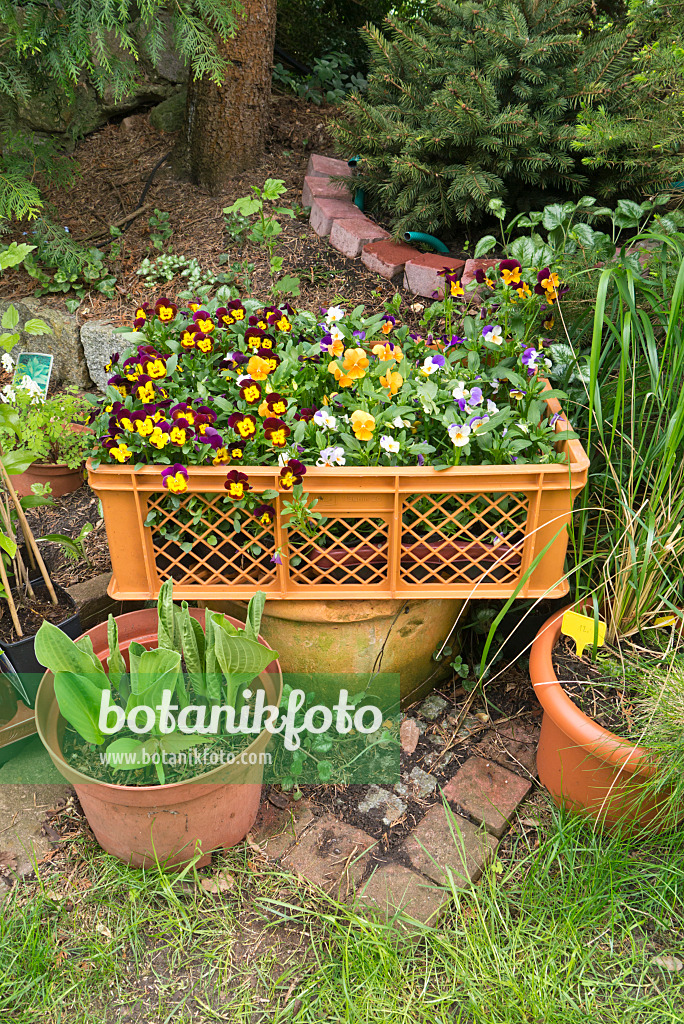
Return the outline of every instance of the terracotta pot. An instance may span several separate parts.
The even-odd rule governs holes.
[[[644,794],[643,783],[652,776],[649,751],[624,739],[600,726],[577,707],[560,685],[552,664],[552,654],[561,632],[562,617],[567,608],[551,616],[539,631],[530,651],[530,673],[535,692],[544,710],[537,754],[537,767],[540,780],[549,792],[558,806],[564,805],[608,824],[646,824],[653,821],[658,813],[656,800]]]
[[[85,462],[75,469],[71,469],[65,464],[57,463],[35,462],[24,473],[15,475],[12,482],[18,495],[24,497],[31,495],[31,486],[36,483],[43,484],[50,483],[53,497],[60,497],[76,490],[83,485],[85,478]],[[67,426],[71,431],[79,433],[93,433],[93,429],[85,424],[72,423]]]
[[[263,765],[220,765],[188,782],[137,787],[97,782],[72,768],[64,759],[62,747],[66,723],[60,714],[55,696],[52,672],[45,672],[36,699],[36,721],[38,732],[56,768],[74,787],[95,837],[104,850],[135,867],[153,866],[157,863],[174,870],[193,858],[197,849],[203,852],[198,867],[210,863],[212,850],[229,847],[241,841],[253,825],[261,799]],[[130,642],[136,641],[149,649],[157,645],[157,609],[143,609],[117,617],[121,651],[127,661]],[[260,677],[270,705],[278,705],[282,690],[282,677],[278,661],[274,660]],[[85,633],[92,641],[94,651],[105,666],[108,654],[107,624],[103,623]],[[245,753],[259,755],[265,751],[271,735],[265,730],[250,744]],[[204,609],[191,609],[191,615],[204,624]]]
[[[465,603],[459,599],[369,600],[332,600],[267,600],[261,628],[268,643],[277,643],[280,663],[285,674],[296,673],[315,674],[321,677],[348,674],[358,677],[359,687],[364,686],[373,672],[399,674],[402,705],[407,705],[433,689],[436,684],[450,674],[449,658],[438,664],[432,658],[451,631]],[[247,602],[207,601],[209,606],[244,619]],[[449,644],[457,651],[457,629]]]

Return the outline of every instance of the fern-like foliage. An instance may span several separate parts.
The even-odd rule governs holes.
[[[367,96],[348,98],[335,125],[340,151],[362,155],[359,167],[368,201],[390,213],[397,233],[415,229],[436,233],[455,229],[459,223],[481,220],[493,198],[503,199],[510,208],[518,201],[546,202],[587,190],[606,197],[618,191],[622,195],[669,181],[670,168],[652,148],[648,159],[634,160],[637,139],[615,148],[610,162],[598,166],[578,144],[577,114],[601,110],[614,119],[631,116],[647,91],[635,70],[642,42],[632,26],[589,32],[590,4],[584,0],[432,0],[428,17],[410,22],[389,15],[384,33],[370,26],[365,33],[372,57]]]

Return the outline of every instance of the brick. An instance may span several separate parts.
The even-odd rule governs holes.
[[[426,253],[406,261],[404,272],[404,286],[413,293],[430,299],[436,291],[442,298],[444,283],[442,278],[438,276],[439,271],[447,269],[458,274],[465,266],[465,261],[438,254]]]
[[[124,611],[131,611],[143,607],[143,602],[126,602],[125,608],[122,602],[112,598],[107,594],[107,589],[112,577],[111,572],[107,572],[67,588],[68,593],[73,599],[78,607],[81,626],[84,631],[106,620],[110,613],[115,616],[120,615]]]
[[[370,271],[378,274],[389,281],[403,271],[406,261],[417,257],[421,254],[414,248],[406,244],[385,240],[371,243],[363,248],[361,255],[362,262]]]
[[[458,888],[465,888],[480,877],[483,867],[491,858],[497,846],[497,840],[461,816],[445,810],[444,805],[436,804],[428,811],[419,824],[407,838],[400,849],[413,868],[439,884],[448,884],[448,868],[453,876],[453,884]]]
[[[349,196],[347,189],[341,184],[332,182],[328,177],[305,176],[302,194],[302,203],[303,207],[311,207],[314,198],[344,198]]]
[[[430,884],[423,878],[408,868],[396,863],[390,863],[378,867],[367,882],[356,894],[356,906],[386,920],[394,918],[397,911],[416,921],[426,924],[434,924],[442,908],[450,899],[449,894],[443,889]],[[396,923],[405,926],[404,922],[397,921]]]
[[[349,175],[353,172],[345,160],[325,156],[316,154],[312,154],[307,167],[306,176],[321,177],[327,177],[341,175]]]
[[[500,258],[488,257],[489,258],[470,259],[466,261],[461,279],[461,283],[464,288],[469,284],[475,281],[475,273],[478,269],[486,271],[489,267],[495,266],[500,262]]]
[[[345,199],[325,198],[313,198],[310,216],[310,224],[313,230],[320,236],[329,236],[334,221],[342,219],[352,219],[362,215],[350,198]]]
[[[381,228],[368,218],[359,214],[358,216],[337,220],[333,224],[330,233],[330,244],[336,249],[348,257],[353,258],[358,257],[366,244],[376,240],[389,238],[389,233]]]
[[[473,818],[484,825],[493,836],[501,837],[518,805],[531,789],[531,783],[517,775],[491,762],[479,757],[470,757],[443,789],[444,796],[451,804],[455,804]]]
[[[376,841],[361,830],[339,821],[327,813],[306,831],[298,844],[290,849],[281,860],[284,867],[297,872],[327,891],[334,892],[340,898],[344,897],[351,887],[356,888],[365,872],[368,859],[368,851],[376,845]]]
[[[293,847],[300,843],[305,832],[315,819],[310,807],[302,800],[284,809],[275,808],[269,801],[262,803],[255,824],[250,833],[252,838],[270,859],[278,860]]]

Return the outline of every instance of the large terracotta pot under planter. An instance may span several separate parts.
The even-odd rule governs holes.
[[[552,654],[561,632],[564,609],[547,620],[538,633],[530,651],[530,673],[535,692],[544,710],[537,756],[537,767],[540,780],[549,792],[558,806],[564,805],[608,824],[646,824],[657,817],[657,805],[653,799],[644,795],[643,784],[652,774],[648,750],[623,739],[594,722],[565,693],[553,669]]]
[[[347,674],[355,676],[361,686],[367,682],[372,673],[397,673],[400,677],[402,705],[406,705],[428,692],[451,672],[448,658],[437,664],[432,657],[449,635],[465,603],[458,599],[369,600],[297,600],[267,601],[261,627],[263,635],[269,644],[277,645],[281,667],[285,673],[304,673],[322,675]],[[247,602],[209,601],[208,605],[244,620]],[[456,651],[457,641],[452,638],[449,645]]]
[[[190,861],[200,847],[203,854],[197,866],[209,864],[212,850],[232,846],[243,839],[254,823],[261,799],[263,765],[219,765],[188,782],[137,787],[97,782],[72,768],[64,759],[62,746],[66,725],[56,702],[52,672],[45,673],[36,698],[36,723],[41,739],[58,771],[74,786],[93,833],[104,850],[136,868],[158,864],[175,869]],[[127,662],[130,643],[136,641],[149,649],[157,646],[157,609],[145,609],[125,614],[117,618],[121,651]],[[274,660],[260,677],[269,704],[278,706],[282,690],[282,678],[278,661]],[[105,666],[108,654],[107,627],[105,622],[88,631],[95,652]],[[245,750],[246,756],[263,754],[271,735],[264,730]],[[204,625],[204,609],[191,609],[191,615]]]

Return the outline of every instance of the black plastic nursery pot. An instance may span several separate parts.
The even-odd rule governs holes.
[[[33,707],[39,684],[45,669],[36,659],[34,646],[35,634],[30,634],[13,643],[5,644],[3,648],[12,665],[20,676],[30,701],[30,706]],[[72,610],[63,621],[56,624],[61,629],[72,639],[76,640],[83,633],[78,609],[75,602],[64,588],[54,583],[55,590],[61,602],[67,603]],[[47,595],[47,590],[41,579],[41,584],[33,586],[36,593]]]

